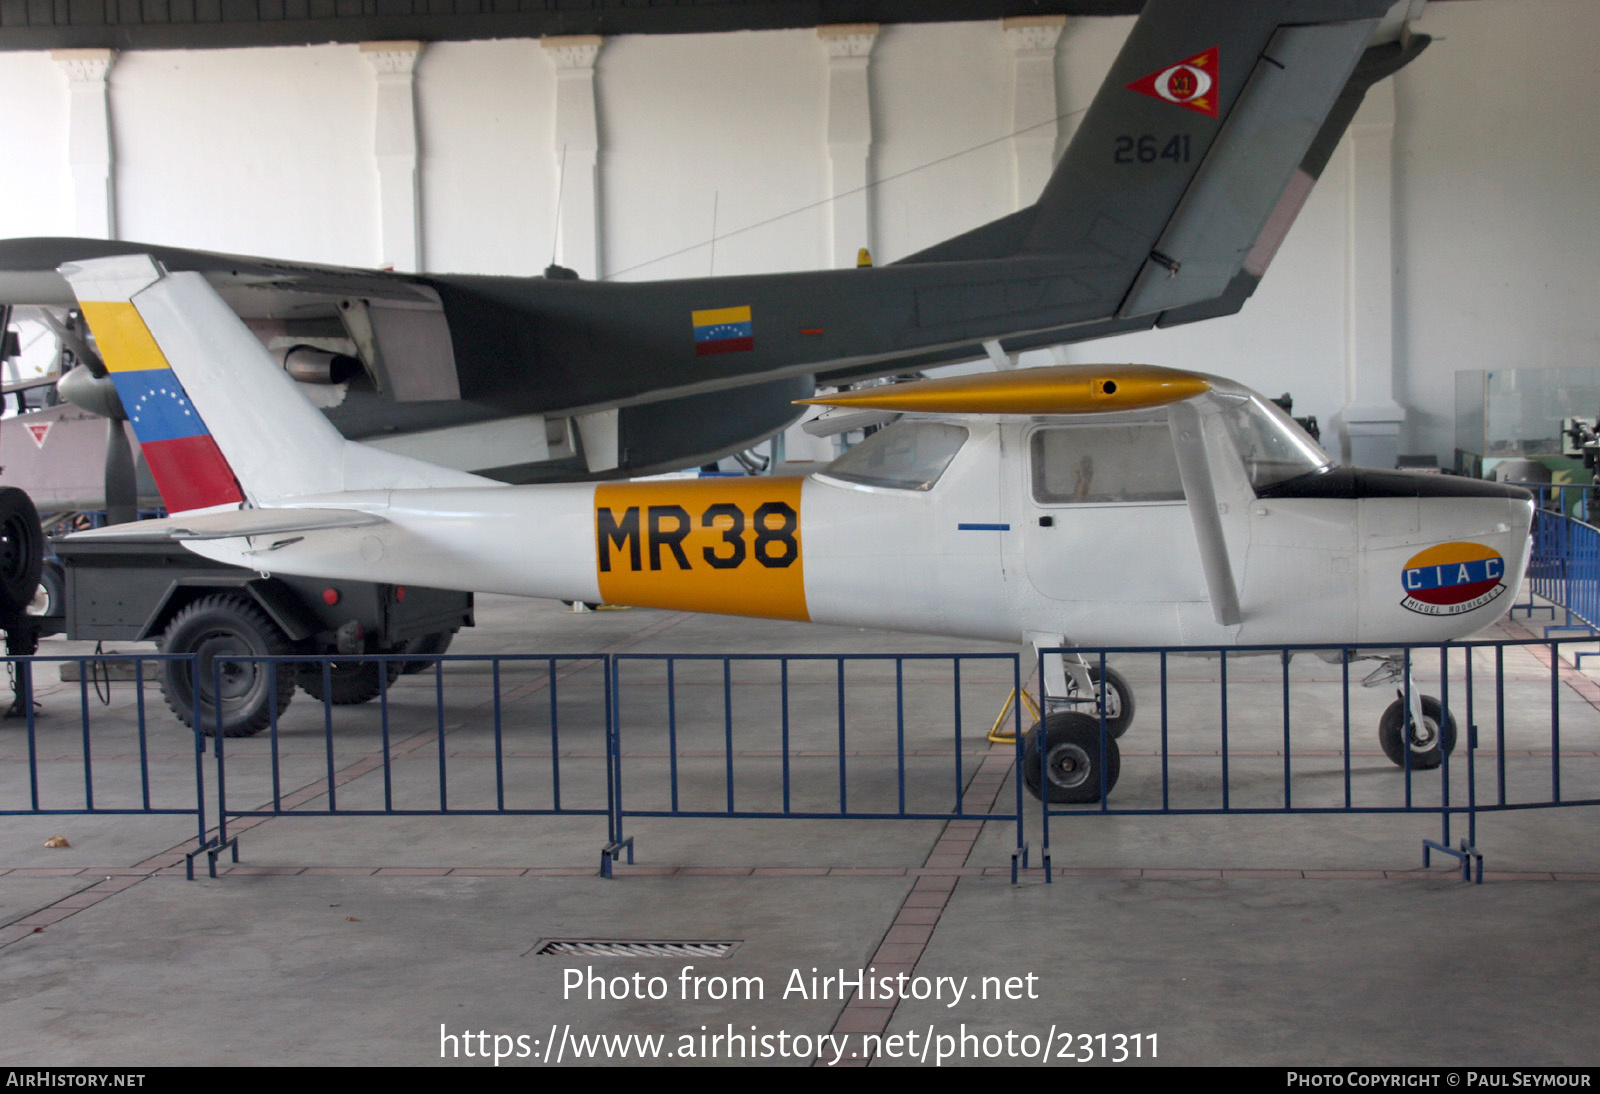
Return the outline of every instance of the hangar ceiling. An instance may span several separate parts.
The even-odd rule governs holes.
[[[1137,13],[1143,0],[918,0],[914,5],[898,0],[0,0],[0,51],[73,48],[174,49],[241,47],[403,39],[437,41],[540,37],[546,35],[683,33],[783,29],[831,24],[984,20],[1033,15],[1108,15]]]

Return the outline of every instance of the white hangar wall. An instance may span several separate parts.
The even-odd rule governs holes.
[[[0,139],[22,168],[0,173],[0,236],[90,234],[325,262],[509,274],[537,274],[554,256],[584,273],[633,279],[814,268],[851,261],[859,244],[888,262],[1030,200],[1132,24],[1130,19],[1079,18],[1057,29],[977,23],[689,36],[435,44],[409,54],[398,44],[124,54],[109,58],[0,53]],[[1225,319],[1065,348],[1061,360],[1143,360],[1228,374],[1271,394],[1292,391],[1298,413],[1318,415],[1336,452],[1353,422],[1358,443],[1451,456],[1454,371],[1461,368],[1590,363],[1600,340],[1600,217],[1597,211],[1600,10],[1589,0],[1456,0],[1428,5],[1418,27],[1437,43],[1369,100],[1244,313]]]

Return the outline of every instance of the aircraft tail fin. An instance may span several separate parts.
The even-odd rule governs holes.
[[[491,480],[351,443],[297,390],[297,386],[199,273],[168,273],[148,255],[138,254],[68,263],[60,271],[73,288],[168,509],[177,512],[242,502],[263,505],[303,496],[407,487],[485,485]]]
[[[1253,290],[1370,84],[1409,62],[1428,42],[1424,35],[1379,43],[1393,28],[1392,0],[1265,0],[1210,6],[1202,17],[1191,0],[1149,0],[1036,204],[901,260],[910,264],[1006,258],[1068,256],[1101,291],[1122,295],[1116,318],[1160,317],[1236,294],[1241,274]]]

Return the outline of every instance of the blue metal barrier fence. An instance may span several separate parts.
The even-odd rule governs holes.
[[[604,816],[603,874],[632,847],[641,820],[980,820],[1006,825],[1014,868],[1026,864],[1028,826],[1037,823],[1047,862],[1058,826],[1104,815],[1430,814],[1441,831],[1424,845],[1482,869],[1477,824],[1480,813],[1600,803],[1600,686],[1570,666],[1573,638],[1527,642],[1489,641],[1381,651],[1310,647],[1065,650],[1087,662],[1074,678],[1107,681],[1114,705],[1075,695],[1045,695],[1042,728],[1023,734],[1020,660],[1015,654],[787,655],[606,654],[371,657],[377,692],[369,703],[335,704],[332,674],[352,668],[340,658],[229,658],[265,670],[270,695],[289,671],[329,699],[296,701],[253,736],[207,735],[184,726],[146,695],[154,665],[197,660],[129,655],[8,659],[23,698],[14,732],[0,737],[0,815],[143,815],[194,818],[196,835],[187,858],[238,854],[237,827],[281,816]],[[38,674],[48,666],[77,663],[77,682],[49,688],[49,707],[37,710]],[[1052,798],[1043,810],[1022,792],[1030,782]],[[209,663],[213,693],[223,692],[221,658]],[[421,668],[401,686],[394,673]]]
[[[618,841],[610,853],[632,852],[632,839],[621,835],[624,818],[927,820],[981,819],[1015,824],[1012,876],[1026,862],[1021,781],[1012,779],[1016,803],[969,801],[982,755],[965,739],[972,727],[987,728],[1005,701],[1020,690],[1020,661],[1016,654],[628,654],[615,654],[612,687],[614,803]],[[1006,760],[1012,777],[1021,767],[1021,703],[1012,703],[1013,745]],[[700,699],[688,713],[682,698],[690,691]]]
[[[363,664],[381,666],[373,672],[377,695],[364,706],[334,702],[334,671],[349,660],[282,656],[225,659],[231,663],[261,666],[273,690],[281,673],[320,674],[322,699],[282,713],[272,710],[264,733],[249,739],[214,736],[219,828],[210,864],[225,847],[237,862],[237,837],[228,835],[228,819],[298,816],[604,816],[610,844],[619,839],[612,801],[609,738],[612,660],[603,654],[532,654],[483,656],[364,655]],[[392,686],[407,668],[430,684],[423,688]],[[213,664],[214,686],[220,688],[223,658]],[[235,805],[242,797],[257,804]]]
[[[1104,717],[1066,721],[1022,757],[1036,781],[1051,788],[1052,806],[1042,811],[1042,858],[1050,863],[1052,820],[1088,815],[1319,814],[1435,814],[1441,823],[1440,839],[1424,841],[1424,866],[1436,850],[1460,859],[1464,877],[1474,863],[1481,881],[1482,860],[1476,846],[1479,813],[1600,803],[1600,691],[1561,658],[1561,649],[1581,639],[1551,639],[1544,642],[1480,641],[1378,650],[1307,646],[1166,649],[1127,647],[1046,651],[1104,667],[1109,654],[1143,694],[1142,707],[1156,706],[1155,725],[1137,725],[1119,741]],[[1466,835],[1452,847],[1452,819],[1465,818]],[[1376,671],[1356,676],[1352,666],[1373,663]],[[1209,659],[1208,671],[1194,671],[1196,657]],[[1361,725],[1377,730],[1363,747]],[[1090,763],[1089,776],[1068,761]]]
[[[194,655],[105,654],[89,656],[38,656],[4,659],[17,699],[12,721],[21,720],[21,740],[8,734],[0,750],[0,816],[132,815],[194,817],[197,829],[195,846],[186,857],[191,878],[194,859],[214,842],[208,837],[207,796],[201,739],[185,727],[163,728],[153,741],[145,687],[150,668],[178,662],[194,667]],[[70,666],[76,673],[76,714],[43,709],[37,695],[36,676],[42,671]],[[105,708],[113,708],[112,678],[132,681],[131,725],[113,709],[96,716],[94,696]]]

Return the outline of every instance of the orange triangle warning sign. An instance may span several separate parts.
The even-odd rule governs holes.
[[[1129,84],[1125,88],[1213,117],[1218,117],[1219,48],[1213,47]]]
[[[42,448],[46,438],[53,424],[51,421],[42,423],[27,423],[26,428],[37,446]]]

